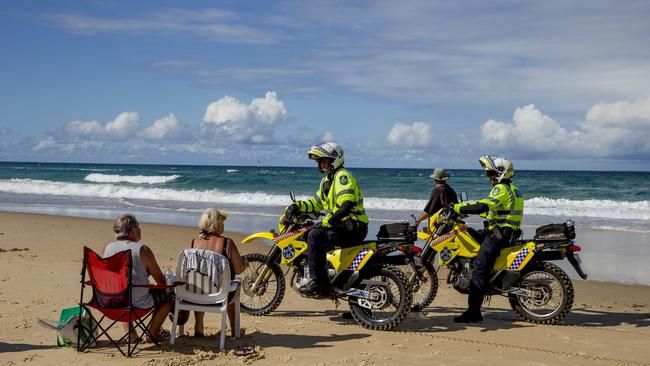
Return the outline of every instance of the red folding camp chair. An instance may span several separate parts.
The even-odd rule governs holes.
[[[146,334],[158,346],[156,339],[149,330],[149,324],[160,307],[156,306],[149,308],[137,308],[132,306],[132,287],[142,287],[152,289],[166,289],[174,286],[144,285],[132,285],[132,259],[131,250],[120,252],[108,258],[103,258],[89,248],[84,246],[84,258],[81,276],[80,317],[83,310],[91,317],[90,328],[80,321],[77,328],[84,331],[78,331],[77,350],[81,352],[87,349],[104,334],[111,342],[124,356],[131,357]],[[129,332],[116,341],[108,334],[108,330],[119,322],[129,322]],[[86,285],[91,286],[93,290],[92,298],[88,303],[83,303],[83,293]],[[102,313],[102,317],[98,320],[92,315],[91,308]],[[100,323],[106,318],[111,322],[105,329]],[[80,338],[82,333],[91,335],[83,343]],[[131,336],[132,331],[138,332],[138,328],[141,332],[135,340]],[[126,338],[126,354],[120,345]],[[84,278],[87,270],[89,281]],[[97,330],[102,331],[94,337]]]

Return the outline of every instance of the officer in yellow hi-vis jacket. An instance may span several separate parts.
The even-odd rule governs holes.
[[[324,143],[310,147],[308,154],[309,158],[317,161],[319,170],[325,175],[322,179],[318,190],[315,196],[307,200],[296,202],[287,208],[287,214],[291,214],[296,211],[305,212],[326,211],[326,215],[322,221],[321,226],[313,229],[308,233],[308,247],[309,271],[312,279],[300,288],[300,292],[307,294],[323,294],[329,290],[329,283],[326,264],[326,253],[333,248],[334,244],[347,242],[354,243],[364,239],[368,230],[368,218],[364,210],[362,193],[354,176],[348,170],[343,167],[344,161],[343,149],[337,143]]]
[[[485,294],[488,290],[492,269],[502,248],[506,247],[521,234],[520,226],[523,219],[524,199],[518,188],[509,179],[515,175],[513,164],[508,160],[500,156],[492,156],[484,155],[479,160],[493,187],[488,197],[473,204],[461,203],[454,205],[454,211],[461,214],[479,214],[487,219],[486,235],[481,244],[479,252],[475,260],[475,266],[472,276],[468,301],[468,309],[459,316],[454,318],[454,322],[463,323],[478,322],[483,320],[481,313],[481,307]]]

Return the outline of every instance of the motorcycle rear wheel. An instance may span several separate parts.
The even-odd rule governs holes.
[[[567,274],[561,268],[554,264],[547,262],[534,263],[525,268],[521,278],[514,286],[519,287],[533,291],[534,295],[533,297],[522,295],[509,294],[509,301],[512,308],[520,317],[529,322],[541,324],[554,324],[561,323],[572,308],[574,297],[574,289],[571,281]]]
[[[364,270],[354,287],[369,291],[378,295],[378,300],[365,300],[357,298],[349,298],[348,302],[353,316],[356,321],[365,328],[375,330],[392,330],[398,327],[410,312],[413,299],[412,289],[406,276],[402,271],[393,266],[385,264],[380,264]],[[388,283],[388,289],[382,286],[372,285],[360,285],[363,280],[375,281]],[[361,306],[360,302],[364,302],[372,308]]]
[[[269,279],[263,283],[255,290],[250,290],[258,276],[264,268],[267,259],[266,255],[256,253],[244,255],[248,262],[248,266],[245,271],[238,276],[242,278],[242,287],[240,295],[240,305],[243,312],[256,316],[266,315],[277,309],[283,299],[285,292],[285,281],[284,274],[280,266],[276,263],[271,263],[269,267],[272,273]]]

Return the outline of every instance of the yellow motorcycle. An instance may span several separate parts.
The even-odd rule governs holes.
[[[574,290],[572,282],[564,270],[549,261],[567,259],[582,279],[588,278],[581,268],[578,252],[582,249],[574,243],[575,233],[573,222],[569,221],[561,224],[551,224],[537,228],[534,240],[520,240],[515,236],[508,247],[502,249],[493,269],[489,295],[500,295],[507,296],[512,309],[525,320],[534,323],[553,324],[561,322],[571,310],[574,299]],[[423,264],[433,263],[437,253],[440,265],[448,268],[447,282],[458,291],[467,295],[473,274],[474,260],[478,253],[484,234],[467,226],[462,217],[449,208],[443,208],[431,217],[429,232],[418,232],[418,237],[426,241],[423,251],[418,256]],[[435,292],[432,297],[422,293],[420,297],[431,301],[418,305],[425,307],[434,299]]]
[[[392,330],[398,327],[406,317],[411,308],[412,296],[411,288],[405,274],[397,268],[384,260],[389,253],[394,252],[401,246],[413,244],[417,235],[415,227],[404,224],[394,224],[402,229],[399,237],[388,237],[383,240],[363,241],[335,248],[327,253],[328,273],[333,292],[325,298],[337,300],[346,299],[354,319],[365,328],[379,330]],[[304,295],[297,290],[303,284],[309,281],[308,264],[306,254],[308,232],[315,226],[315,222],[320,215],[315,213],[297,213],[293,215],[283,215],[279,220],[278,231],[260,232],[247,237],[241,242],[245,244],[257,239],[267,239],[273,243],[267,255],[257,253],[245,255],[250,265],[242,275],[241,310],[252,315],[265,315],[271,313],[280,305],[285,293],[285,278],[291,270],[290,284],[292,288],[302,296],[322,299],[322,297]],[[295,202],[295,197],[291,191],[291,197]],[[286,272],[281,267],[287,266]]]

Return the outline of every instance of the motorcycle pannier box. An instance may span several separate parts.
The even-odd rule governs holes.
[[[409,226],[407,222],[402,222],[400,223],[394,223],[381,225],[379,231],[377,235],[378,240],[383,241],[408,241],[412,240],[411,235],[409,235]]]
[[[573,224],[568,225],[568,223],[558,223],[556,224],[549,224],[538,227],[536,231],[534,239],[541,241],[566,241],[571,240],[575,238],[575,230]]]

